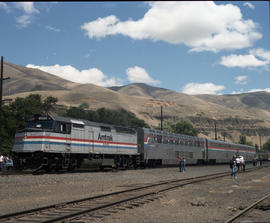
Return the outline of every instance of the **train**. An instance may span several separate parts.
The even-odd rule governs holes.
[[[45,115],[34,115],[27,123],[25,128],[16,132],[13,148],[13,154],[14,166],[18,169],[28,169],[52,171],[53,170],[57,171],[61,169],[72,170],[79,168],[84,168],[92,166],[96,166],[102,169],[106,167],[117,168],[130,168],[178,165],[178,160],[179,156],[186,158],[186,164],[209,164],[228,163],[234,154],[243,156],[247,162],[253,160],[256,155],[255,147],[191,136],[180,134],[169,133],[164,131],[145,128],[133,128],[94,122],[86,120],[64,117],[52,114]]]

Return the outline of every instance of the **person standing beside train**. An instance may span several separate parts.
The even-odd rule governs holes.
[[[254,156],[252,163],[253,161],[253,165],[255,168],[256,164],[256,158]]]
[[[237,179],[237,174],[236,176],[237,170],[237,166],[236,157],[234,154],[231,161],[230,160],[230,165],[232,170],[232,174],[231,174],[234,179]]]
[[[240,161],[240,167],[241,171],[244,171],[244,157],[242,156],[239,157]]]
[[[231,173],[231,178],[233,175],[233,158],[231,159],[229,165],[230,163]]]
[[[183,163],[182,167],[183,165],[183,172],[187,171],[186,170],[186,160],[183,156],[183,161],[182,161]]]
[[[183,159],[180,155],[179,157],[179,171],[182,172],[183,170]]]
[[[239,156],[236,157],[236,158],[237,171],[238,173],[240,169],[240,165],[241,161]]]
[[[245,158],[243,156],[243,171],[245,171]]]
[[[4,157],[0,152],[0,171],[2,171],[4,161]]]

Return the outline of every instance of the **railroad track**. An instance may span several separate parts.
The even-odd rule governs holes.
[[[13,175],[28,175],[33,173],[29,171],[24,171],[10,170],[5,170],[1,172],[0,173],[0,177],[3,177]]]
[[[270,222],[270,194],[267,194],[267,195],[253,203],[249,206],[231,218],[226,221],[225,223],[233,223],[248,222],[252,223],[253,222]],[[262,213],[257,213],[259,212],[264,212]],[[268,213],[265,212],[268,211]]]
[[[34,222],[70,222],[68,221],[77,222],[73,220],[87,214],[90,217],[94,218],[102,210],[108,213],[117,211],[117,209],[121,210],[121,206],[126,205],[132,208],[152,201],[156,199],[164,192],[187,185],[215,179],[230,175],[230,172],[226,171],[221,173],[212,174],[204,176],[168,181],[162,182],[145,186],[121,191],[97,196],[82,199],[64,203],[53,205],[20,212],[0,216],[0,222],[10,223],[21,222],[19,223]],[[249,172],[259,168],[250,168],[245,171]]]
[[[5,170],[1,172],[0,173],[0,177],[3,176],[21,175],[36,175],[51,174],[49,175],[58,174],[62,174],[79,173],[85,173],[96,172],[100,172],[100,169],[96,169],[92,168],[94,169],[81,169],[73,171],[64,171],[66,170],[55,172],[50,172],[36,173],[31,170]],[[104,172],[108,172],[113,170],[111,169],[106,169],[102,171]]]

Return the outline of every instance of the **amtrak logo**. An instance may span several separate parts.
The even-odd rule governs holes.
[[[102,140],[113,141],[113,139],[112,135],[105,135],[107,134],[101,135],[99,132],[98,140]]]

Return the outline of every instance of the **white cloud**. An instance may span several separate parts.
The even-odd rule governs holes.
[[[210,51],[217,52],[226,49],[240,49],[252,46],[254,41],[262,38],[262,34],[256,31],[257,25],[251,19],[243,20],[240,8],[231,4],[221,4],[217,5],[211,1],[200,1],[196,2],[188,1],[179,1],[177,2],[165,1],[163,2],[149,2],[150,8],[142,18],[136,21],[130,19],[122,22],[114,15],[109,16],[85,23],[81,27],[86,33],[90,39],[95,38],[102,38],[107,36],[120,34],[135,39],[150,39],[154,41],[164,41],[173,44],[184,44],[191,48],[191,51]]]
[[[128,79],[129,81],[135,83],[142,83],[153,84],[155,85],[160,83],[160,82],[151,78],[144,68],[142,68],[138,66],[133,66],[135,67],[131,67],[126,70],[126,75],[127,73]]]
[[[235,78],[235,82],[236,84],[245,85],[247,84],[247,78],[249,77],[245,76],[238,76],[236,77]]]
[[[60,29],[50,26],[46,26],[46,30],[47,29],[51,31],[58,32],[62,31]]]
[[[231,94],[237,94],[248,93],[259,92],[264,91],[270,93],[270,88],[267,88],[263,89],[252,89],[246,92],[242,89],[239,89],[241,90],[237,92],[237,91],[232,92]]]
[[[10,10],[9,6],[4,2],[0,2],[0,8],[2,8],[7,12],[11,11]]]
[[[18,2],[14,3],[16,8],[23,10],[25,13],[30,14],[36,13],[40,13],[39,10],[34,7],[34,3],[32,2]]]
[[[245,92],[243,91],[245,90],[241,89],[238,91],[234,91],[230,94],[241,94]]]
[[[264,91],[270,93],[270,88],[267,88],[263,89],[254,89],[247,91],[249,92],[253,92]]]
[[[25,11],[23,15],[16,18],[16,22],[18,23],[18,27],[23,28],[27,27],[30,23],[32,23],[34,16],[33,18],[33,14],[38,14],[40,13],[38,9],[36,9],[33,2],[18,2],[14,3],[15,8]]]
[[[66,65],[62,66],[57,64],[52,66],[37,66],[32,64],[28,64],[26,67],[32,68],[36,68],[41,70],[55,75],[67,80],[72,81],[78,83],[90,83],[101,86],[105,87],[112,86],[118,86],[122,85],[122,80],[118,78],[108,78],[103,72],[96,68],[92,68],[87,70],[81,70],[81,71],[73,67],[74,66]]]
[[[116,24],[116,23],[120,21],[114,16],[113,15],[105,18],[99,18],[95,21],[88,23],[86,23],[80,27],[85,30],[90,30],[88,33],[88,35],[90,39],[96,37],[98,38],[103,37],[110,34],[112,26]]]
[[[246,2],[242,5],[246,6],[251,9],[255,9],[255,6],[249,2]]]
[[[202,94],[218,94],[218,92],[224,90],[225,88],[225,86],[221,85],[216,85],[212,83],[202,83],[204,84],[196,83],[188,83],[190,84],[185,85],[182,90],[183,93],[191,95]]]
[[[32,19],[30,15],[24,14],[26,15],[23,15],[19,17],[16,18],[16,22],[17,22],[19,27],[23,28],[28,26],[32,21]]]
[[[261,58],[262,59],[266,60],[266,61],[270,62],[270,51],[265,51],[265,50],[261,48],[256,48],[258,49],[254,49],[250,50],[250,54],[254,55]]]
[[[220,64],[227,67],[236,67],[245,68],[263,67],[269,64],[270,61],[265,60],[261,60],[257,58],[253,55],[252,54],[244,55],[238,55],[232,54],[228,56],[223,56],[221,59]]]

